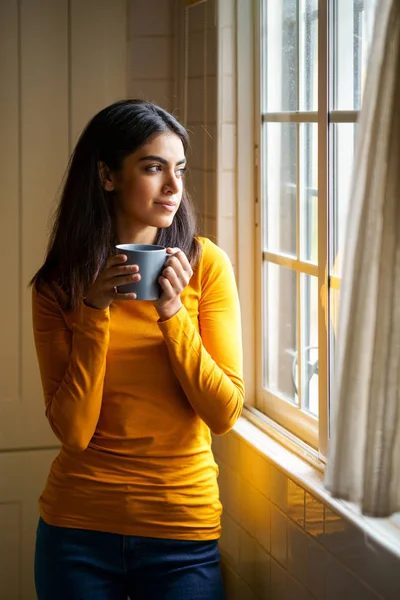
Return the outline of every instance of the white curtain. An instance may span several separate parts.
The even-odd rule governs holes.
[[[344,271],[340,295],[339,320],[336,363],[336,383],[333,401],[332,432],[325,483],[333,496],[359,503],[364,514],[383,517],[400,510],[400,0],[382,0],[378,5],[362,109],[360,117],[344,258]]]

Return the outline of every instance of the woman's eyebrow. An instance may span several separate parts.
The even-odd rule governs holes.
[[[139,160],[142,161],[156,161],[161,163],[165,165],[169,164],[167,160],[159,156],[153,155],[149,155],[144,157],[143,157]],[[177,166],[184,164],[188,161],[184,158],[177,162],[176,165]]]

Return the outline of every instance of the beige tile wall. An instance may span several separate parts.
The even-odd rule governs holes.
[[[235,269],[237,262],[236,226],[237,222],[236,168],[236,99],[235,62],[235,0],[222,3],[218,0],[209,0],[187,9],[185,29],[185,19],[180,19],[183,26],[183,35],[187,34],[188,67],[187,72],[187,126],[192,135],[193,151],[190,163],[189,185],[198,208],[202,232],[215,241],[228,253]],[[184,2],[179,3],[182,11]]]
[[[179,3],[184,15],[181,20],[183,27],[181,31],[186,40],[186,50],[187,70],[181,70],[181,74],[186,77],[186,96],[184,86],[182,95],[183,112],[186,119],[186,125],[191,135],[192,145],[192,152],[189,156],[189,163],[190,169],[188,181],[188,185],[198,211],[200,232],[215,241],[216,237],[216,217],[217,127],[218,114],[217,109],[217,63],[218,55],[217,51],[216,4],[213,0],[184,9],[184,2]]]
[[[216,240],[216,226],[217,110],[217,54],[216,3],[212,0],[186,9],[184,0],[130,0],[128,45],[130,65],[128,71],[128,94],[152,101],[173,112],[185,123],[191,135],[192,149],[189,153],[189,163],[188,188],[197,209],[200,233]]]
[[[369,539],[358,529],[316,498],[290,476],[278,468],[273,459],[261,454],[234,431],[222,437],[214,438],[213,449],[220,468],[219,482],[222,502],[224,507],[222,536],[220,545],[223,561],[228,600],[376,600],[380,598],[394,600],[400,598],[400,580],[399,559]]]
[[[235,10],[236,4],[235,0],[220,0],[218,14],[218,37],[219,59],[218,82],[218,101],[219,111],[218,130],[219,138],[218,151],[217,182],[217,237],[218,243],[228,254],[236,272],[237,264],[237,182],[236,171],[237,155],[236,94],[236,46],[235,37],[236,25]]]

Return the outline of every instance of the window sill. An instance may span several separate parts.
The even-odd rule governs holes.
[[[256,416],[254,412],[245,408],[242,416],[236,424],[233,430],[235,434],[254,447],[288,477],[346,520],[400,559],[400,515],[397,514],[388,519],[364,517],[356,505],[346,501],[334,499],[324,486],[324,463],[313,450],[308,451],[305,445],[298,445],[273,426]]]

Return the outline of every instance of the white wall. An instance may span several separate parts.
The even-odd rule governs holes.
[[[131,0],[129,4],[128,43],[128,96],[144,99],[155,103],[170,111],[174,111],[178,106],[176,69],[178,57],[175,48],[177,29],[177,16],[178,10],[176,0]]]
[[[37,501],[51,462],[56,453],[56,441],[44,417],[44,406],[32,336],[29,281],[42,262],[47,239],[48,221],[71,150],[83,126],[96,111],[115,100],[126,96],[127,0],[2,0],[0,4],[0,160],[3,172],[0,199],[0,249],[3,290],[0,300],[0,597],[6,600],[33,600],[33,545],[38,516]]]

